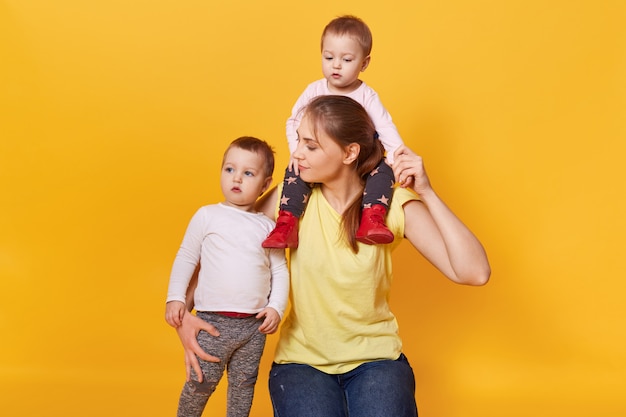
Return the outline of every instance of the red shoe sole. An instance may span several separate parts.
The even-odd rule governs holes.
[[[394,242],[394,237],[386,234],[370,234],[372,235],[357,237],[356,240],[362,243],[371,245],[384,244],[388,244]]]

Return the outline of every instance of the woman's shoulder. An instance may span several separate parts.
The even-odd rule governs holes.
[[[393,192],[392,207],[395,205],[399,208],[402,208],[407,202],[412,201],[419,201],[420,197],[412,190],[407,188],[396,187]]]
[[[407,203],[420,200],[419,196],[416,193],[409,189],[397,187],[394,190],[393,198],[386,219],[387,225],[396,237],[403,237],[405,228],[405,212],[404,208]],[[402,239],[396,239],[397,244]]]

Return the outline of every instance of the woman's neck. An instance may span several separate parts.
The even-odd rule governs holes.
[[[320,185],[321,191],[327,201],[337,213],[342,214],[351,204],[355,199],[363,193],[364,187],[363,183],[356,174],[355,175],[341,176],[336,180],[323,183]]]

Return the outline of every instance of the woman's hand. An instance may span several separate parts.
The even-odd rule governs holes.
[[[420,196],[431,190],[431,187],[429,179],[424,168],[423,162],[421,157],[414,153],[411,149],[404,145],[398,148],[394,154],[394,162],[392,167],[395,176],[401,187],[405,188],[410,187]]]
[[[188,382],[191,377],[191,368],[195,371],[199,382],[202,382],[203,377],[198,358],[210,362],[220,362],[219,358],[213,356],[205,352],[198,343],[197,338],[200,331],[203,330],[213,336],[218,337],[220,333],[215,327],[192,314],[186,311],[180,324],[176,330],[183,346],[185,355],[186,378]]]

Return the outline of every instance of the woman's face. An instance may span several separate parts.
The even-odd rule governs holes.
[[[346,167],[344,162],[346,155],[345,150],[322,129],[318,128],[315,136],[310,120],[305,113],[297,130],[298,136],[298,144],[293,156],[297,164],[301,178],[306,182],[325,183],[338,178],[341,169]]]

